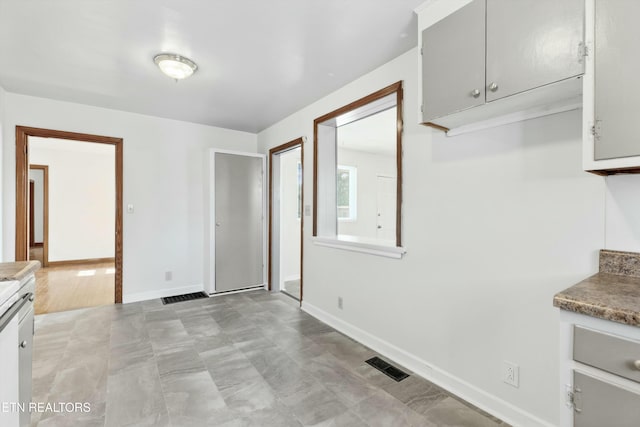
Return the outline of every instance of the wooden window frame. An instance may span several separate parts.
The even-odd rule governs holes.
[[[122,303],[123,239],[123,139],[104,136],[63,131],[22,126],[16,126],[16,211],[15,224],[16,228],[15,245],[15,261],[21,261],[28,260],[29,256],[28,215],[29,166],[28,153],[28,137],[37,137],[62,139],[83,142],[107,144],[115,146],[115,179],[116,183],[115,218],[115,284],[114,297],[115,303]]]
[[[317,172],[318,168],[318,126],[323,123],[378,100],[395,93],[396,97],[397,116],[396,119],[397,124],[396,135],[396,163],[397,173],[396,204],[396,247],[402,247],[402,235],[401,231],[402,217],[401,213],[402,203],[402,143],[403,121],[403,82],[399,81],[353,102],[324,115],[314,120],[313,171],[313,236],[317,236],[318,210],[318,176]]]

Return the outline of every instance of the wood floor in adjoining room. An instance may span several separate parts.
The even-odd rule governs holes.
[[[104,305],[114,304],[115,266],[113,262],[105,263],[93,263],[59,266],[42,268],[36,272],[36,288],[35,311],[36,315]]]
[[[31,246],[29,250],[29,260],[35,260],[39,261],[42,266],[44,262],[43,260],[44,256],[43,255],[43,247],[41,246]]]

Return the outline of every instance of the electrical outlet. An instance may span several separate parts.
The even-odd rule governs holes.
[[[343,308],[343,298],[339,296],[338,299],[338,308],[342,310]]]
[[[511,362],[503,361],[503,382],[504,382],[514,387],[519,388],[519,366]]]
[[[171,281],[172,279],[172,273],[171,271],[167,271],[166,273],[165,271],[165,280],[167,281]]]

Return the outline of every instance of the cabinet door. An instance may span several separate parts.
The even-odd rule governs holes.
[[[491,101],[568,78],[578,76],[584,73],[583,43],[584,39],[585,5],[583,0],[487,0],[487,32],[486,71],[487,101]]]
[[[475,0],[469,4],[424,30],[422,34],[423,40],[422,60],[423,70],[423,122],[428,122],[448,114],[485,104],[484,83],[485,0]]]
[[[606,426],[625,427],[638,427],[640,420],[640,395],[611,384],[578,372],[574,372],[574,388],[576,392],[576,410],[574,414],[574,427],[602,427]]]
[[[640,15],[640,2],[636,0],[596,0],[595,64],[595,120],[596,125],[595,160],[618,158],[640,155],[640,134],[638,133],[637,122],[640,115],[640,104],[637,97],[640,92],[640,61],[637,55],[638,42],[640,35],[637,22]]]

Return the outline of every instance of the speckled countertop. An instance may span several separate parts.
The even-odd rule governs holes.
[[[0,281],[15,280],[19,281],[31,273],[34,272],[40,268],[40,261],[19,261],[17,262],[12,262],[0,263]]]
[[[555,295],[553,305],[562,309],[629,325],[640,327],[640,254],[636,253],[605,250],[600,250],[599,272],[583,281]]]

